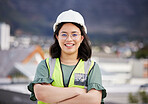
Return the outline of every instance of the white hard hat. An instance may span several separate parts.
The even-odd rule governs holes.
[[[87,28],[86,28],[84,20],[81,14],[78,12],[71,10],[67,10],[69,11],[65,11],[63,12],[58,16],[56,21],[54,25],[53,24],[53,29],[55,33],[56,27],[57,25],[63,22],[73,22],[79,24],[84,27],[85,33],[87,33]]]

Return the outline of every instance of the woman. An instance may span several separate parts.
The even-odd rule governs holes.
[[[28,89],[32,92],[31,96],[31,100],[38,100],[38,104],[98,104],[102,103],[103,104],[103,100],[106,96],[106,91],[102,85],[101,76],[100,70],[98,64],[95,62],[90,60],[91,56],[91,50],[90,43],[87,36],[87,29],[85,25],[84,20],[81,14],[77,12],[72,10],[67,10],[69,11],[62,12],[57,18],[56,22],[53,27],[55,43],[50,47],[50,52],[51,58],[48,58],[40,62],[38,66],[34,80],[34,81],[29,84]]]

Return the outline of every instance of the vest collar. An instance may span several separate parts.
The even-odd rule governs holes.
[[[65,85],[64,80],[64,75],[61,62],[60,58],[59,57],[60,66],[62,74],[63,78],[62,76],[63,80],[63,83],[64,87],[69,87],[66,85],[69,85],[70,80],[73,73],[73,72],[79,63],[80,61],[81,60],[83,59],[80,59],[79,60],[73,69],[71,73],[69,78],[68,83],[69,84]]]

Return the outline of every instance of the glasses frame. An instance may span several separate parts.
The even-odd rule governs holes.
[[[81,34],[76,32],[74,33],[69,34],[71,35],[67,34],[69,33],[63,32],[59,34],[60,39],[65,40],[67,40],[69,37],[69,35],[72,40],[77,40],[81,35]],[[72,36],[75,34],[77,34],[77,36]],[[67,36],[62,36],[65,34]]]

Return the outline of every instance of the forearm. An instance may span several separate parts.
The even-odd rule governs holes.
[[[67,99],[77,96],[81,93],[82,93],[82,91],[78,91],[77,88],[70,88],[66,87],[68,88],[55,87],[50,85],[46,85],[36,84],[34,87],[34,91],[36,96],[38,100],[48,103],[56,103],[64,100]]]
[[[95,93],[92,91],[91,91],[88,93],[82,94],[73,98],[68,99],[64,101],[57,103],[60,104],[101,104],[102,92],[103,91],[99,91],[99,93]]]

